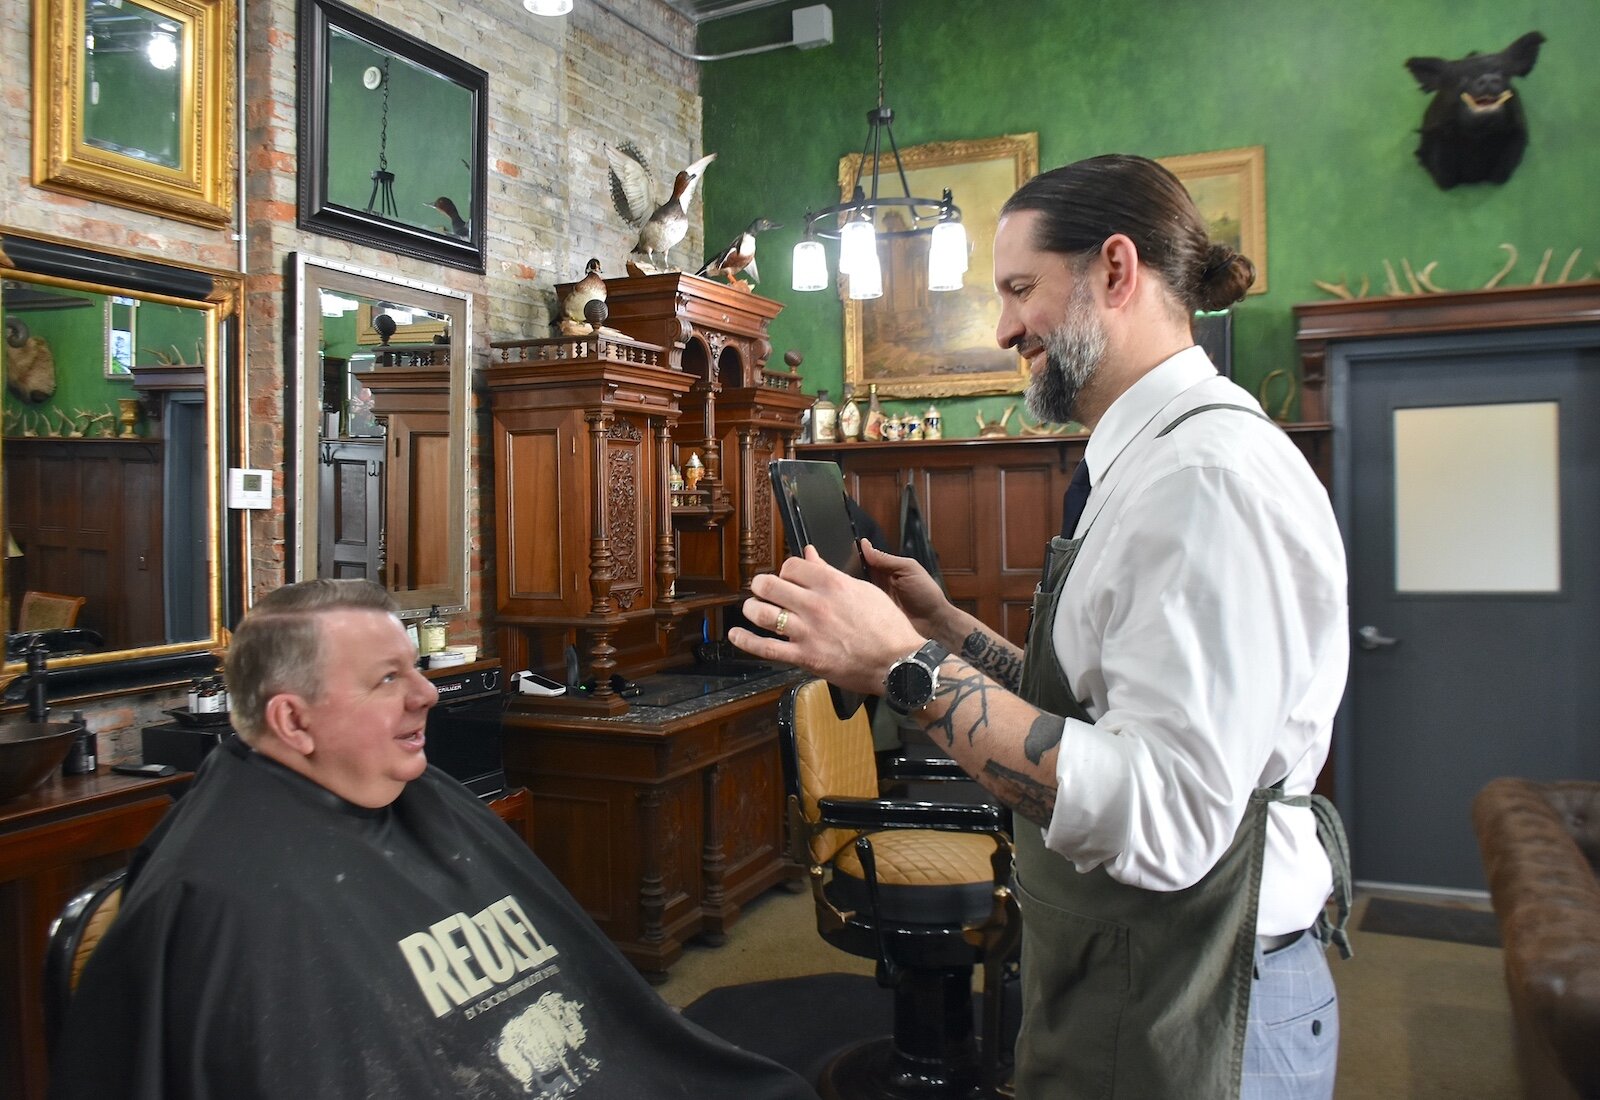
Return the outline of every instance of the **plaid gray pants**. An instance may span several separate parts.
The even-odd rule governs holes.
[[[1264,955],[1258,945],[1255,955],[1255,974],[1248,1016],[1241,1095],[1244,1100],[1332,1100],[1336,1072],[1339,1035],[1338,1003],[1323,944],[1308,933],[1289,947]]]

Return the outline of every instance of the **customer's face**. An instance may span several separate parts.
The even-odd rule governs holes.
[[[1036,249],[1032,243],[1037,212],[1021,211],[1000,220],[995,243],[995,280],[1003,307],[996,340],[1004,347],[1015,346],[1030,364],[1030,381],[1025,395],[1030,413],[1038,420],[1060,423],[1074,418],[1074,403],[1106,357],[1107,338],[1088,280],[1074,270],[1074,257]]]
[[[349,801],[372,808],[387,805],[398,796],[406,783],[419,777],[426,768],[424,728],[428,711],[438,699],[436,688],[415,668],[416,650],[398,619],[384,612],[346,609],[321,614],[323,685],[319,697],[304,700],[303,724],[313,743],[306,760],[312,779]]]

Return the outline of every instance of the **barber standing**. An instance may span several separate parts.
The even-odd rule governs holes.
[[[1347,953],[1348,862],[1336,812],[1311,789],[1325,760],[1348,661],[1345,559],[1327,494],[1299,452],[1245,391],[1220,376],[1191,336],[1191,314],[1240,301],[1255,277],[1250,260],[1211,240],[1183,185],[1153,160],[1116,154],[1083,161],[1034,177],[1005,203],[995,238],[995,283],[1003,305],[997,339],[1030,361],[1029,410],[1041,421],[1079,420],[1092,431],[1037,592],[1026,653],[949,603],[917,563],[869,548],[867,558],[884,591],[831,569],[812,551],[755,580],[745,615],[784,639],[732,632],[732,641],[760,657],[794,662],[845,688],[884,694],[1017,814],[1017,882],[1024,916],[1023,1017],[1015,1075],[1018,1097],[1331,1097],[1336,1069],[1339,1015],[1324,948],[1331,939]],[[1336,886],[1341,904],[1336,926],[1322,912]]]

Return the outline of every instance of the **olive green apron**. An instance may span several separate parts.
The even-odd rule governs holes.
[[[1256,922],[1269,802],[1312,807],[1317,814],[1319,835],[1330,854],[1341,909],[1337,926],[1319,919],[1317,934],[1349,951],[1343,927],[1349,904],[1348,858],[1336,812],[1321,796],[1285,796],[1280,785],[1254,790],[1231,845],[1206,877],[1187,889],[1168,892],[1146,890],[1116,882],[1102,867],[1080,874],[1066,858],[1045,848],[1040,827],[1018,817],[1015,828],[1017,882],[1023,917],[1023,1022],[1016,1049],[1016,1095],[1022,1100],[1111,1098],[1229,1098],[1239,1093],[1256,935]],[[1048,713],[1091,722],[1054,654],[1053,625],[1058,601],[1083,539],[1054,538],[1049,546],[1043,576],[1036,592],[1020,688],[1021,697]],[[1250,412],[1235,405],[1206,405],[1181,415],[1158,434],[1164,435],[1189,416],[1218,407]]]

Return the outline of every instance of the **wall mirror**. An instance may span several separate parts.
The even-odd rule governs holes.
[[[301,0],[299,50],[299,225],[305,229],[478,272],[484,272],[484,230],[487,73],[334,0]]]
[[[234,174],[235,6],[232,0],[34,0],[33,181],[38,186],[204,224],[226,224],[231,220]]]
[[[294,535],[297,577],[366,577],[392,590],[405,613],[465,609],[467,588],[467,462],[470,446],[469,414],[471,325],[471,299],[458,291],[300,254],[295,260],[299,383]]]
[[[0,314],[5,322],[0,351],[6,378],[0,451],[0,536],[5,552],[0,599],[8,634],[70,625],[91,628],[105,640],[103,646],[51,662],[54,669],[119,664],[179,674],[197,662],[209,668],[223,621],[226,573],[219,473],[224,464],[223,411],[240,350],[242,281],[232,275],[183,269],[86,249],[63,241],[0,229]],[[125,357],[126,371],[109,366]]]

